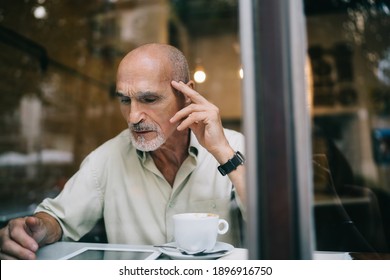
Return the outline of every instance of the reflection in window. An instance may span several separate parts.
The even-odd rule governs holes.
[[[321,165],[315,158],[313,169],[314,173],[316,233],[318,250],[377,252],[389,252],[390,238],[390,168],[388,158],[388,143],[390,127],[390,112],[389,108],[390,92],[389,52],[390,42],[388,32],[390,25],[390,17],[388,1],[317,1],[307,0],[304,5],[307,18],[308,44],[308,52],[312,66],[313,84],[313,155],[323,154]]]

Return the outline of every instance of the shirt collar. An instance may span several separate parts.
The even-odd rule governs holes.
[[[191,130],[190,132],[190,144],[188,149],[188,153],[195,158],[197,157],[201,146],[197,139],[195,135]]]

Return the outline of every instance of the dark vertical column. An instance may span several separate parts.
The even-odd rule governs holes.
[[[296,4],[296,1],[274,0],[251,0],[251,8],[242,3],[240,7],[240,33],[243,53],[244,77],[244,131],[247,137],[248,170],[247,179],[249,208],[248,229],[248,243],[251,259],[297,259],[310,258],[310,244],[303,244],[303,235],[310,238],[309,227],[310,219],[303,221],[302,211],[310,211],[306,204],[311,199],[300,194],[308,190],[300,188],[303,183],[306,187],[310,176],[299,171],[301,167],[308,170],[308,166],[298,166],[298,163],[308,164],[307,157],[302,158],[302,154],[308,154],[310,147],[308,139],[308,127],[301,127],[297,98],[302,104],[303,112],[307,107],[306,101],[304,92],[304,60],[305,42],[300,42],[301,46],[299,59],[294,59],[295,51],[299,51],[295,45],[296,27],[292,22],[293,9],[289,6]],[[248,26],[250,20],[241,18],[248,14],[251,9],[252,26]],[[299,152],[299,145],[307,145]],[[251,40],[244,36],[253,36]],[[305,139],[300,144],[298,139]],[[297,75],[294,71],[302,72]],[[306,217],[310,217],[308,212]]]

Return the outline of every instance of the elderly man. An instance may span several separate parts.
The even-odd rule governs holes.
[[[216,213],[233,225],[237,222],[232,214],[232,206],[237,205],[245,212],[244,160],[243,156],[244,142],[242,134],[223,128],[217,107],[212,104],[194,90],[194,85],[189,76],[188,64],[183,54],[177,49],[171,46],[162,44],[148,44],[135,49],[125,56],[118,67],[116,89],[123,117],[127,121],[129,128],[96,149],[86,157],[79,170],[66,184],[63,191],[54,199],[46,199],[37,208],[33,216],[12,220],[0,232],[0,257],[4,259],[11,258],[34,259],[39,247],[61,240],[78,240],[90,230],[100,218],[104,218],[108,242],[113,243],[142,244],[161,244],[172,241],[172,216],[177,213],[190,212],[207,212]],[[233,227],[221,240],[237,245],[239,237]]]

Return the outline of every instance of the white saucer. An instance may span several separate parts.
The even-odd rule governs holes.
[[[221,253],[213,253],[201,256],[185,255],[175,249],[159,248],[160,252],[168,256],[172,259],[179,260],[192,260],[196,259],[203,260],[207,260],[216,259],[227,255],[231,253],[234,248],[231,244],[226,243],[222,242],[217,242],[215,246],[211,251],[214,251],[227,250],[227,252]],[[177,247],[175,242],[171,242],[163,245],[169,246],[173,246]]]

